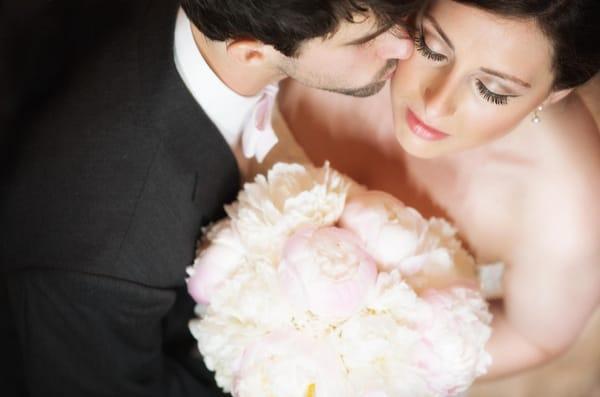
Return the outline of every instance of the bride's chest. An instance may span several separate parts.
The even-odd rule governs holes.
[[[522,178],[515,170],[483,164],[425,164],[407,164],[406,178],[404,182],[406,198],[402,198],[407,204],[416,208],[425,216],[439,216],[450,220],[458,230],[460,235],[472,253],[476,254],[478,261],[484,262],[502,260],[510,248],[507,246],[517,233],[519,213],[521,212],[525,191],[522,184]],[[419,192],[414,194],[409,192]]]

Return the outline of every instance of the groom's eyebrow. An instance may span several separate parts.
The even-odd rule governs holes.
[[[378,27],[378,29],[377,30],[362,37],[351,41],[344,44],[346,46],[348,46],[364,44],[374,39],[389,30],[392,26],[391,24],[385,24],[385,25]]]

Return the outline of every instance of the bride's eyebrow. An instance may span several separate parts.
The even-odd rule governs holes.
[[[454,50],[454,47],[451,41],[442,29],[436,19],[432,16],[428,14],[427,14],[423,17],[427,19],[428,19],[433,26],[434,28],[437,32],[452,50]]]
[[[513,76],[503,73],[486,68],[480,68],[481,71],[488,74],[507,80],[511,81],[522,86],[526,88],[531,88],[530,84],[514,76]]]

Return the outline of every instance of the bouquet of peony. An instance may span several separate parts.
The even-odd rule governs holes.
[[[189,323],[208,368],[215,372],[218,386],[237,397],[378,397],[456,396],[466,390],[478,375],[484,374],[491,360],[483,348],[489,337],[491,316],[484,300],[476,288],[474,259],[461,247],[454,228],[442,219],[426,220],[416,211],[386,193],[367,190],[326,165],[320,168],[279,162],[264,176],[259,176],[239,193],[238,200],[226,208],[228,217],[208,229],[199,247],[196,262],[189,269],[188,290],[196,301],[198,318]]]

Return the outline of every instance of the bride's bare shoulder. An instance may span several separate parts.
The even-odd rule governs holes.
[[[564,101],[564,105],[559,105],[554,115],[551,115],[551,119],[546,132],[548,137],[561,148],[560,152],[566,156],[573,164],[593,167],[598,166],[598,161],[593,161],[594,159],[600,160],[600,132],[599,128],[600,118],[600,108],[592,109],[583,100],[580,95],[574,93],[569,98]],[[573,157],[585,159],[585,164],[578,164],[580,161],[573,161]],[[596,100],[600,100],[600,91],[595,93]]]
[[[596,119],[581,99],[576,96],[571,98],[565,108],[544,132],[547,133],[553,148],[549,151],[548,162],[538,176],[538,180],[531,184],[531,192],[526,211],[532,230],[538,230],[539,243],[551,247],[554,240],[562,242],[553,248],[567,252],[597,250],[600,237],[600,133]]]

